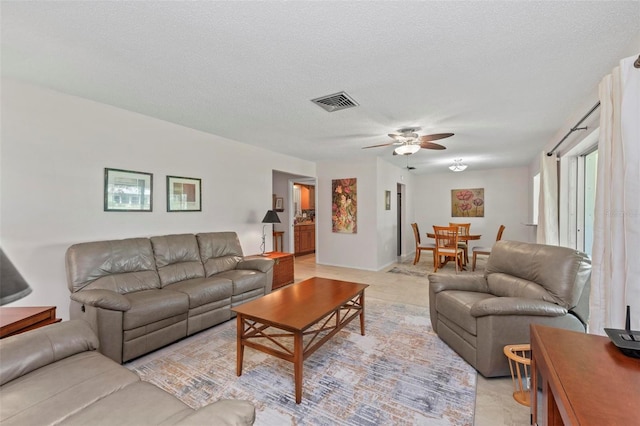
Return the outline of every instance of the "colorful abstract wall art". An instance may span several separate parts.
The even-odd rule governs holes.
[[[345,179],[336,179],[332,180],[332,231],[335,233],[344,233],[353,234],[357,233],[357,178],[347,178]]]
[[[451,190],[451,217],[484,217],[484,209],[485,205],[484,200],[484,188],[478,188],[474,189],[455,189]]]

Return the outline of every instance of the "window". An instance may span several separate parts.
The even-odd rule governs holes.
[[[587,135],[565,154],[560,157],[560,166],[559,179],[560,193],[559,203],[560,245],[577,249],[591,255],[593,241],[596,175],[598,154],[597,149],[599,134],[598,128]]]
[[[540,172],[533,177],[533,188],[532,192],[533,196],[532,203],[532,219],[531,224],[538,224],[539,195],[540,191]]]
[[[582,241],[578,240],[578,247],[582,243],[582,250],[591,256],[592,250],[594,231],[595,198],[596,194],[597,168],[598,152],[596,148],[592,152],[588,153],[581,158],[584,167],[583,188],[583,204],[578,208],[582,209],[583,222],[582,227]],[[580,231],[580,226],[577,230]],[[578,236],[580,237],[579,231]]]

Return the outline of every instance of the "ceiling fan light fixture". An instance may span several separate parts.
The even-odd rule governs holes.
[[[449,169],[454,172],[461,172],[465,170],[468,166],[462,163],[462,159],[456,159],[453,164],[449,166]]]
[[[415,153],[420,150],[420,145],[414,144],[403,144],[405,145],[398,146],[395,150],[396,154],[403,155],[410,155]]]

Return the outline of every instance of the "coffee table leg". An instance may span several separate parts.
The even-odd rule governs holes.
[[[242,372],[243,358],[244,349],[243,338],[243,331],[244,329],[243,324],[243,320],[242,315],[238,314],[237,317],[237,364],[236,368],[237,376],[241,376]]]
[[[298,405],[301,401],[302,393],[303,360],[303,337],[302,332],[296,332],[294,336],[294,368],[295,390],[295,396],[296,402]]]
[[[364,318],[365,312],[365,298],[364,291],[363,291],[360,296],[360,302],[361,306],[360,319],[361,335],[364,336],[365,334],[365,325],[364,327],[365,321],[365,316]]]

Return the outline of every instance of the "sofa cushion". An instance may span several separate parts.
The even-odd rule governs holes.
[[[46,326],[20,335],[16,335],[0,340],[0,384],[4,384],[16,378],[26,374],[43,366],[82,352],[97,349],[98,345],[98,339],[87,323],[82,320],[61,322],[54,327]]]
[[[542,286],[534,282],[511,275],[503,273],[493,273],[487,276],[487,282],[491,293],[497,296],[504,297],[518,297],[542,300],[553,303],[557,302],[550,293]]]
[[[461,291],[454,291],[444,291],[437,294],[435,302],[437,312],[462,328],[473,336],[477,336],[476,319],[470,313],[472,306],[477,302],[489,298],[496,297],[488,293],[484,293]]]
[[[492,292],[490,276],[495,273],[502,273],[518,277],[524,280],[537,283],[547,291],[552,298],[554,302],[568,309],[575,307],[591,274],[591,262],[588,255],[574,249],[563,247],[502,240],[495,243],[487,263],[485,274]]]
[[[103,425],[107,426],[113,424],[112,416],[114,412],[126,413],[126,418],[119,419],[118,424],[139,425],[158,425],[163,423],[172,424],[176,419],[180,419],[194,412],[191,408],[172,395],[149,383],[143,382],[136,382],[125,387],[119,391],[97,401],[66,419],[65,424],[70,425]]]
[[[235,269],[239,261],[243,259],[243,254],[239,239],[235,232],[213,232],[211,233],[200,233],[196,235],[200,251],[200,256],[205,268],[205,273],[207,277],[222,272]]]
[[[83,289],[104,289],[114,291],[121,294],[161,287],[157,274],[154,257],[150,241],[145,238],[131,238],[129,239],[81,243],[73,245],[67,250],[65,257],[69,290],[73,293]]]
[[[230,270],[217,274],[218,277],[230,279],[233,283],[233,295],[238,295],[253,290],[264,288],[265,274],[254,270]]]
[[[198,244],[195,235],[191,234],[179,234],[177,235],[155,236],[150,239],[152,244],[157,270],[160,278],[160,282],[162,286],[194,278],[204,277],[204,269],[200,257]]]
[[[0,394],[0,418],[3,426],[18,425],[56,424],[64,420],[73,413],[83,409],[96,401],[140,380],[137,375],[95,351],[85,351],[42,367],[3,385]]]
[[[161,290],[147,290],[138,292],[130,293],[126,295],[131,304],[131,308],[124,313],[123,322],[123,330],[130,330],[168,318],[184,314],[188,311],[189,305],[189,297],[184,293],[163,289]]]
[[[197,278],[176,283],[165,287],[165,289],[186,294],[189,299],[189,308],[192,309],[209,303],[231,298],[233,291],[233,285],[231,280],[217,276],[206,278]]]

